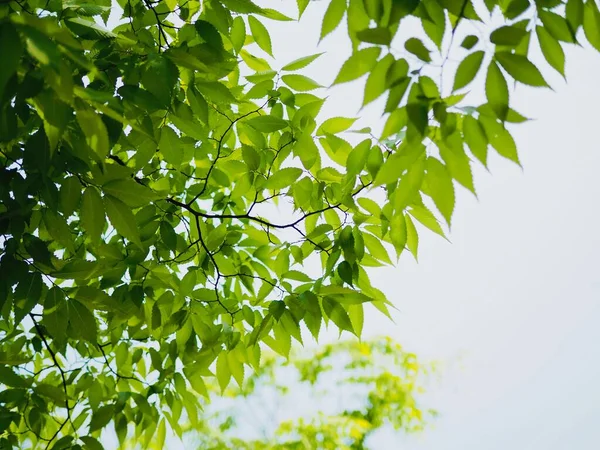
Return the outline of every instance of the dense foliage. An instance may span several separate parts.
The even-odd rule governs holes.
[[[5,0],[0,2],[0,381],[0,438],[4,447],[101,448],[98,438],[109,422],[122,442],[132,435],[139,443],[149,442],[168,425],[175,430],[183,413],[193,424],[198,418],[202,402],[193,392],[207,396],[205,378],[214,376],[224,391],[232,378],[241,385],[246,372],[260,367],[261,348],[267,346],[284,356],[310,333],[316,338],[324,322],[359,336],[363,325],[363,308],[372,306],[387,314],[389,301],[369,280],[365,268],[392,263],[388,251],[418,253],[417,225],[444,234],[433,208],[448,225],[455,205],[455,182],[474,192],[471,164],[473,157],[486,165],[488,147],[518,163],[517,150],[506,124],[527,120],[509,106],[513,82],[539,87],[547,85],[538,65],[564,73],[565,45],[586,40],[600,51],[600,13],[594,0],[484,0],[330,0],[319,33],[323,39],[345,20],[352,51],[335,78],[334,85],[366,77],[364,105],[385,94],[386,122],[380,137],[363,128],[364,140],[353,146],[344,136],[356,119],[345,117],[321,118],[320,84],[298,72],[319,57],[317,53],[274,69],[267,60],[273,49],[267,21],[293,19],[247,0],[117,0]],[[485,85],[485,104],[473,104],[465,90],[479,74]],[[421,23],[423,33],[394,41],[401,22]],[[451,88],[440,89],[450,55],[460,60]],[[545,61],[533,61],[529,51],[538,45]],[[310,2],[297,0],[300,17]]]

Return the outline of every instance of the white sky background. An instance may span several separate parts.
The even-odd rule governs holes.
[[[441,416],[425,434],[403,440],[401,448],[410,450],[453,449],[471,450],[540,449],[600,449],[600,357],[597,347],[600,337],[600,278],[597,274],[600,239],[597,232],[600,154],[597,147],[600,58],[593,50],[567,47],[567,86],[558,75],[546,77],[556,91],[518,88],[515,109],[536,120],[512,128],[524,170],[490,153],[490,175],[480,164],[473,164],[479,200],[459,187],[449,244],[429,231],[421,233],[419,264],[404,254],[398,266],[373,270],[372,279],[400,309],[395,324],[376,312],[365,319],[364,336],[388,334],[425,359],[446,361],[441,384],[430,393],[427,403],[441,411]],[[265,21],[271,33],[277,69],[295,58],[322,51],[328,52],[302,72],[324,84],[330,84],[350,52],[344,25],[316,47],[326,1],[311,3],[300,23]],[[364,80],[329,90],[322,117],[358,115]],[[381,129],[381,102],[361,112],[361,125]],[[294,15],[295,1],[259,1]],[[397,449],[400,444],[382,436],[370,443],[377,449]]]

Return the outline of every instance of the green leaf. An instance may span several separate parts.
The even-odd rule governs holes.
[[[536,29],[538,39],[542,53],[548,64],[560,73],[565,78],[565,54],[563,49],[558,40],[551,36],[545,28],[538,26]]]
[[[500,155],[520,165],[516,144],[514,140],[506,128],[501,124],[500,124],[488,117],[484,116],[480,117],[480,121],[484,128],[486,135],[488,136],[489,142]]]
[[[433,214],[433,213],[423,206],[415,206],[409,211],[410,215],[419,221],[423,225],[435,233],[445,238],[445,235],[438,221]]]
[[[463,40],[461,44],[461,47],[466,48],[464,49],[470,50],[479,42],[479,38],[477,36],[473,35],[467,35]]]
[[[55,286],[48,291],[44,302],[43,319],[43,323],[45,327],[54,339],[61,340],[66,336],[66,331],[68,322],[67,305],[64,294],[59,288]]]
[[[316,133],[318,135],[332,134],[336,134],[344,131],[351,127],[357,119],[356,118],[338,117],[334,117],[328,119],[324,121],[318,129]]]
[[[471,83],[477,74],[481,66],[485,53],[482,51],[477,51],[470,54],[462,60],[457,70],[454,82],[453,91],[461,89]]]
[[[570,28],[575,35],[581,26],[582,26],[584,18],[584,4],[583,0],[567,0],[565,10],[565,16]]]
[[[327,9],[324,16],[321,28],[320,36],[319,41],[336,29],[341,21],[343,17],[346,10],[347,0],[331,0]]]
[[[69,217],[79,206],[82,198],[82,186],[78,179],[74,176],[68,177],[62,182],[60,192],[60,199],[61,211],[64,213],[65,217]]]
[[[302,133],[298,138],[296,143],[294,147],[294,153],[298,155],[301,161],[304,168],[310,170],[314,166],[317,161],[319,157],[319,150],[315,143],[311,134],[307,133]]]
[[[63,216],[49,209],[44,209],[44,222],[48,231],[52,238],[71,252],[75,252],[73,237],[71,233],[71,229]]]
[[[159,148],[164,157],[165,161],[173,165],[176,169],[180,167],[183,161],[183,151],[181,147],[180,139],[172,128],[168,127],[162,127],[159,144]]]
[[[426,162],[425,157],[422,156],[413,163],[409,168],[406,174],[401,177],[398,185],[394,193],[394,210],[397,214],[414,201],[421,187],[425,173],[425,166]]]
[[[356,336],[360,338],[363,329],[364,321],[364,308],[362,304],[353,304],[347,306],[347,312],[351,322],[353,330],[355,331]]]
[[[600,12],[594,0],[587,0],[583,13],[583,27],[585,35],[588,41],[596,50],[600,51]]]
[[[326,296],[323,300],[323,308],[326,314],[340,330],[348,331],[354,334],[356,333],[352,325],[352,323],[345,309],[338,303]]]
[[[68,303],[69,323],[71,328],[75,334],[76,337],[80,337],[94,344],[97,342],[97,327],[96,320],[92,312],[85,306],[77,300],[70,300]]]
[[[489,66],[486,79],[485,90],[487,99],[490,106],[500,120],[505,120],[508,112],[509,96],[508,86],[505,78],[495,61],[492,61]]]
[[[337,270],[338,274],[343,281],[348,284],[352,286],[353,284],[353,273],[352,266],[346,261],[342,261],[338,266]]]
[[[349,154],[346,162],[347,172],[351,174],[357,175],[362,172],[365,166],[370,148],[371,141],[370,139],[366,139],[356,146]]]
[[[255,41],[261,49],[271,56],[273,56],[272,51],[272,45],[270,36],[268,31],[266,27],[257,19],[253,16],[249,16],[248,19],[249,24],[252,35]]]
[[[288,86],[292,89],[299,91],[308,91],[323,87],[315,81],[310,78],[303,75],[298,74],[282,75],[281,80]]]
[[[375,47],[369,47],[356,51],[345,61],[340,70],[333,83],[333,85],[344,83],[360,78],[371,70],[375,65],[382,49]]]
[[[158,56],[150,59],[144,67],[144,71],[141,80],[144,88],[155,96],[162,104],[166,106],[170,105],[172,100],[171,96],[179,77],[178,69],[172,61],[167,58],[162,56]]]
[[[250,170],[257,170],[260,165],[260,156],[254,147],[244,145],[242,148],[242,154],[244,161]]]
[[[47,244],[36,236],[35,236],[28,233],[23,236],[23,241],[25,248],[31,257],[36,261],[46,265],[52,267],[51,257],[51,253],[48,249]]]
[[[389,46],[393,37],[391,31],[386,27],[378,27],[374,28],[368,28],[357,32],[356,36],[360,41],[373,44]]]
[[[31,386],[31,382],[30,382],[21,376],[17,374],[10,368],[6,366],[0,366],[0,384],[11,387],[18,388],[28,388]]]
[[[266,182],[263,187],[266,189],[275,190],[279,190],[284,188],[290,186],[299,179],[302,174],[302,170],[298,168],[284,168],[279,170],[270,176]]]
[[[287,16],[276,10],[268,8],[263,8],[261,12],[257,14],[270,19],[278,21],[294,21],[291,17]]]
[[[91,110],[86,109],[84,110],[77,110],[76,117],[78,122],[86,137],[87,144],[100,158],[104,158],[108,155],[110,147],[108,133],[104,123],[98,114]]]
[[[310,1],[311,0],[297,0],[297,4],[299,12],[298,15],[298,20],[301,18],[304,12]]]
[[[221,3],[228,9],[234,12],[245,14],[257,14],[262,13],[263,9],[250,0],[220,0],[220,4]]]
[[[541,20],[545,30],[554,38],[560,41],[571,43],[576,43],[576,38],[566,18],[553,12],[544,10],[538,11],[538,16]]]
[[[307,66],[325,53],[319,53],[299,58],[283,66],[281,70],[286,71],[295,71],[303,68]]]
[[[461,142],[460,145],[447,146],[439,143],[440,155],[444,161],[448,170],[454,179],[474,194],[475,194],[475,190],[473,182],[473,177],[470,164],[470,161],[463,148]]]
[[[395,213],[390,222],[390,229],[389,234],[393,245],[396,251],[397,256],[399,257],[403,251],[407,243],[407,226],[404,214],[402,213]]]
[[[81,38],[92,40],[108,39],[117,37],[117,35],[93,22],[82,18],[77,17],[73,18],[65,19],[65,24],[73,33]]]
[[[21,29],[26,39],[26,47],[29,54],[43,65],[56,65],[61,59],[61,53],[56,43],[43,33],[35,28],[31,27],[24,27]]]
[[[113,419],[114,415],[115,409],[114,405],[106,405],[99,408],[93,413],[91,421],[89,427],[89,431],[92,432],[103,428]]]
[[[370,255],[378,260],[388,264],[392,264],[392,262],[387,251],[383,245],[380,239],[369,233],[363,233],[363,238],[367,249]]]
[[[104,446],[95,438],[91,436],[83,436],[79,438],[84,444],[85,445],[84,449],[87,450],[104,450]]]
[[[4,90],[6,85],[10,79],[16,72],[20,62],[23,51],[23,47],[17,31],[13,25],[7,21],[3,21],[0,25],[0,53],[2,56],[2,69],[0,72],[0,100],[3,96]]]
[[[106,220],[104,206],[98,190],[94,187],[88,186],[85,190],[82,198],[81,217],[82,226],[87,233],[93,243],[98,243],[104,228]]]
[[[229,38],[236,53],[239,53],[243,46],[246,38],[246,30],[244,21],[242,16],[238,16],[233,19],[230,31]]]
[[[394,58],[391,54],[387,54],[380,60],[377,63],[370,72],[365,87],[364,96],[362,106],[365,106],[376,99],[386,91],[386,84],[388,71],[394,62]]]
[[[404,215],[407,236],[406,241],[406,245],[412,254],[416,261],[418,259],[418,245],[419,243],[418,234],[413,222],[409,215]]]
[[[231,377],[231,372],[229,368],[228,360],[227,356],[227,352],[221,351],[217,357],[216,370],[216,376],[222,393],[228,385],[230,381]]]
[[[427,158],[425,182],[427,189],[427,193],[433,200],[437,208],[445,219],[450,227],[451,219],[455,204],[455,193],[451,175],[443,164],[436,158],[430,157]]]
[[[147,187],[130,179],[117,179],[109,182],[102,187],[103,191],[107,194],[119,199],[128,206],[133,207],[137,207],[144,206],[161,197]]]
[[[141,248],[143,248],[141,243],[139,231],[133,214],[128,206],[117,198],[107,194],[104,198],[104,203],[109,220],[118,233]]]
[[[471,116],[465,116],[463,120],[463,128],[464,140],[469,147],[472,154],[487,168],[487,154],[488,140],[484,130],[478,120]]]
[[[59,270],[51,273],[52,276],[58,279],[66,279],[83,280],[88,279],[97,274],[99,267],[98,263],[94,261],[76,260],[69,263]]]
[[[516,47],[523,39],[527,34],[526,30],[518,27],[512,26],[502,26],[491,33],[490,37],[490,41],[495,44],[498,45]]]
[[[547,87],[548,85],[537,67],[524,56],[507,52],[497,52],[494,57],[506,71],[510,75],[517,81],[531,86],[540,87]]]
[[[19,324],[26,315],[30,313],[35,306],[41,301],[42,289],[43,284],[41,275],[38,271],[33,273],[28,273],[25,278],[21,279],[15,290],[14,297],[14,320],[15,326]]]
[[[259,131],[267,133],[274,132],[285,128],[289,126],[287,121],[271,115],[263,115],[255,117],[249,119],[244,122],[245,124],[249,125]]]
[[[393,183],[399,180],[403,173],[407,170],[418,160],[425,154],[425,148],[420,144],[410,144],[401,146],[398,150],[389,157],[387,159],[377,174],[373,183],[374,186]]]
[[[428,63],[432,61],[430,54],[430,50],[426,47],[420,39],[412,37],[408,39],[405,43],[405,49],[410,53],[414,55],[421,60]]]

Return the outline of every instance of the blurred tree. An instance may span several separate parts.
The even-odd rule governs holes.
[[[387,426],[403,433],[421,432],[426,425],[426,419],[435,417],[435,411],[423,408],[419,399],[424,390],[423,385],[434,369],[433,365],[422,365],[417,360],[416,355],[403,351],[402,347],[388,337],[364,342],[341,341],[300,352],[294,351],[289,359],[272,354],[263,359],[260,370],[249,377],[244,387],[230,386],[224,393],[231,400],[220,406],[218,385],[211,385],[215,407],[209,406],[200,425],[192,426],[190,433],[197,438],[192,440],[202,449],[232,448],[239,449],[352,449],[375,448],[368,446],[369,438]]]

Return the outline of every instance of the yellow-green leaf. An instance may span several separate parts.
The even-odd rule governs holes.
[[[324,53],[319,53],[311,55],[302,57],[291,62],[282,67],[282,71],[293,71],[301,69],[309,65]]]
[[[508,86],[505,78],[500,69],[495,61],[492,61],[489,66],[486,79],[485,90],[488,103],[499,119],[505,120],[508,112],[509,96]]]
[[[600,12],[596,4],[595,0],[587,0],[583,13],[583,27],[585,35],[590,44],[597,50],[600,51]]]
[[[542,53],[548,64],[560,73],[565,78],[565,54],[563,49],[558,40],[557,40],[544,28],[539,25],[536,29],[538,39]]]
[[[359,78],[369,72],[375,65],[382,49],[375,47],[368,47],[354,52],[344,63],[333,83],[334,85],[348,82]]]
[[[427,193],[433,200],[437,208],[450,226],[451,219],[455,204],[455,196],[454,187],[451,176],[446,167],[436,158],[430,157],[427,158],[425,182]]]
[[[292,185],[302,174],[302,170],[298,168],[285,168],[279,170],[269,177],[263,187],[266,189],[279,190]]]
[[[112,195],[114,197],[119,199],[127,205],[131,207],[137,207],[144,206],[159,198],[161,198],[149,188],[130,179],[117,179],[109,182],[102,187],[105,193]]]
[[[394,61],[394,57],[390,54],[386,54],[381,60],[380,59],[371,71],[366,82],[362,106],[365,106],[376,99],[384,93],[386,89],[387,73]]]
[[[331,0],[327,9],[324,16],[322,24],[320,36],[319,40],[321,40],[330,33],[335,30],[341,21],[343,17],[346,10],[347,0]]]
[[[93,243],[99,242],[103,230],[106,222],[104,206],[98,190],[94,187],[88,186],[85,190],[82,198],[81,217],[82,226],[87,233]]]
[[[249,24],[252,35],[255,41],[261,49],[271,56],[273,56],[272,51],[272,45],[270,36],[268,31],[266,27],[257,19],[253,16],[249,16],[248,19]]]
[[[414,37],[408,39],[405,43],[405,49],[410,53],[414,55],[421,60],[428,63],[432,61],[430,54],[430,50],[426,47],[420,39]]]
[[[494,57],[506,71],[510,75],[517,81],[531,86],[540,87],[544,87],[548,86],[541,73],[537,67],[526,57],[522,55],[515,54],[508,52],[497,52]]]
[[[477,74],[481,66],[484,56],[484,51],[477,51],[470,54],[462,60],[458,67],[454,81],[453,92],[464,87],[471,83]]]
[[[117,198],[107,194],[104,198],[104,203],[109,220],[118,233],[141,248],[143,248],[141,242],[139,231],[135,219],[131,210],[127,205]]]
[[[78,122],[86,137],[87,145],[101,158],[105,158],[109,152],[109,142],[108,133],[105,125],[98,114],[91,110],[85,109],[77,110],[76,117]]]
[[[308,77],[303,75],[297,74],[291,74],[287,75],[283,75],[281,78],[282,81],[291,88],[297,91],[308,91],[316,89],[322,87],[322,86],[315,81]]]

